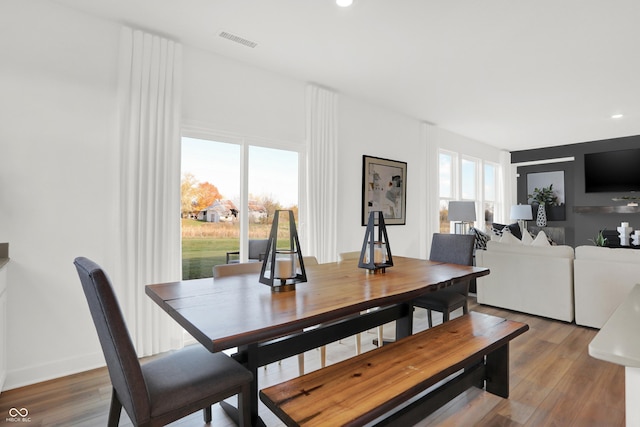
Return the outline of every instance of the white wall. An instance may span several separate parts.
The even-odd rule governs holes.
[[[392,255],[421,256],[420,247],[421,237],[418,232],[424,219],[420,214],[420,206],[427,200],[421,184],[421,159],[426,159],[426,149],[420,140],[420,123],[416,120],[346,97],[341,97],[339,104],[339,173],[338,180],[340,188],[338,199],[339,228],[338,233],[338,252],[359,251],[363,243],[365,227],[361,225],[362,179],[362,156],[366,155],[407,162],[407,187],[406,226],[394,225],[386,226]]]
[[[72,259],[80,255],[89,256],[110,271],[118,249],[113,228],[116,219],[117,193],[116,85],[119,26],[83,15],[44,1],[5,0],[0,15],[0,94],[0,242],[10,242],[9,289],[9,336],[7,389],[88,369],[104,363]],[[393,254],[425,257],[426,238],[433,230],[425,210],[438,196],[433,191],[436,173],[427,155],[439,146],[454,146],[479,157],[497,156],[497,151],[446,131],[424,132],[424,123],[345,96],[339,96],[339,157],[340,251],[359,249],[365,232],[360,222],[362,154],[408,162],[407,226],[390,226],[388,230]],[[183,116],[185,123],[210,130],[293,144],[305,144],[305,82],[294,80],[185,46],[183,54]]]
[[[3,4],[0,16],[0,94],[0,241],[9,241],[11,262],[8,267],[8,369],[7,388],[61,375],[104,363],[72,260],[82,254],[101,261],[108,267],[114,250],[113,235],[115,182],[112,147],[114,143],[116,69],[118,26],[91,19],[46,2],[12,0]]]

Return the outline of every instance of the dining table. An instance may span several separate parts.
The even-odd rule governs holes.
[[[306,266],[306,282],[297,283],[294,291],[274,292],[270,286],[260,283],[258,274],[247,274],[217,278],[207,278],[146,285],[145,293],[201,344],[211,352],[238,349],[231,355],[253,373],[254,377],[251,387],[251,407],[252,425],[264,425],[259,416],[257,368],[305,352],[390,322],[395,321],[396,340],[413,334],[413,300],[426,293],[489,274],[488,268],[452,264],[407,257],[393,256],[393,265],[378,273],[358,267],[357,259]],[[223,407],[232,417],[234,408],[224,403]]]

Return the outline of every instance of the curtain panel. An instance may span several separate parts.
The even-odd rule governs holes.
[[[180,122],[181,100],[181,46],[173,41],[141,31],[124,27],[121,32],[120,58],[118,86],[119,92],[120,204],[119,208],[120,230],[119,278],[121,302],[133,341],[140,357],[182,347],[182,329],[144,294],[144,286],[148,284],[181,280],[180,195]]]
[[[338,163],[337,148],[338,144],[337,129],[338,124],[337,111],[337,95],[333,92],[314,85],[308,85],[306,93],[307,172],[307,196],[306,223],[308,254],[316,256],[320,263],[335,261],[337,257],[337,227]]]

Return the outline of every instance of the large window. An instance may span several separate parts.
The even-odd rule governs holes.
[[[242,140],[228,141],[182,137],[182,168],[181,203],[183,279],[211,277],[213,266],[229,262],[260,261],[249,257],[249,240],[260,240],[268,237],[275,209],[293,209],[297,219],[298,207],[298,152],[249,144]],[[245,245],[240,244],[244,237]]]
[[[488,230],[494,220],[494,214],[498,208],[498,177],[499,169],[497,164],[482,161],[473,157],[462,156],[457,153],[444,150],[440,150],[439,155],[439,173],[440,225],[439,229],[441,233],[449,233],[452,225],[448,219],[448,206],[450,201],[456,200],[475,201],[477,220],[473,225]]]

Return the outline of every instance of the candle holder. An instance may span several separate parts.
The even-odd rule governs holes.
[[[273,292],[278,292],[295,290],[296,283],[305,282],[307,281],[305,269],[293,213],[291,210],[286,211],[276,210],[269,238],[267,242],[267,248],[261,270],[259,282],[270,286]],[[286,242],[278,242],[278,238],[279,222],[281,215],[288,213],[288,219],[289,227]]]
[[[364,239],[362,249],[360,254],[358,266],[374,274],[386,272],[386,268],[393,266],[393,261],[388,239],[383,213],[380,211],[370,211]]]

